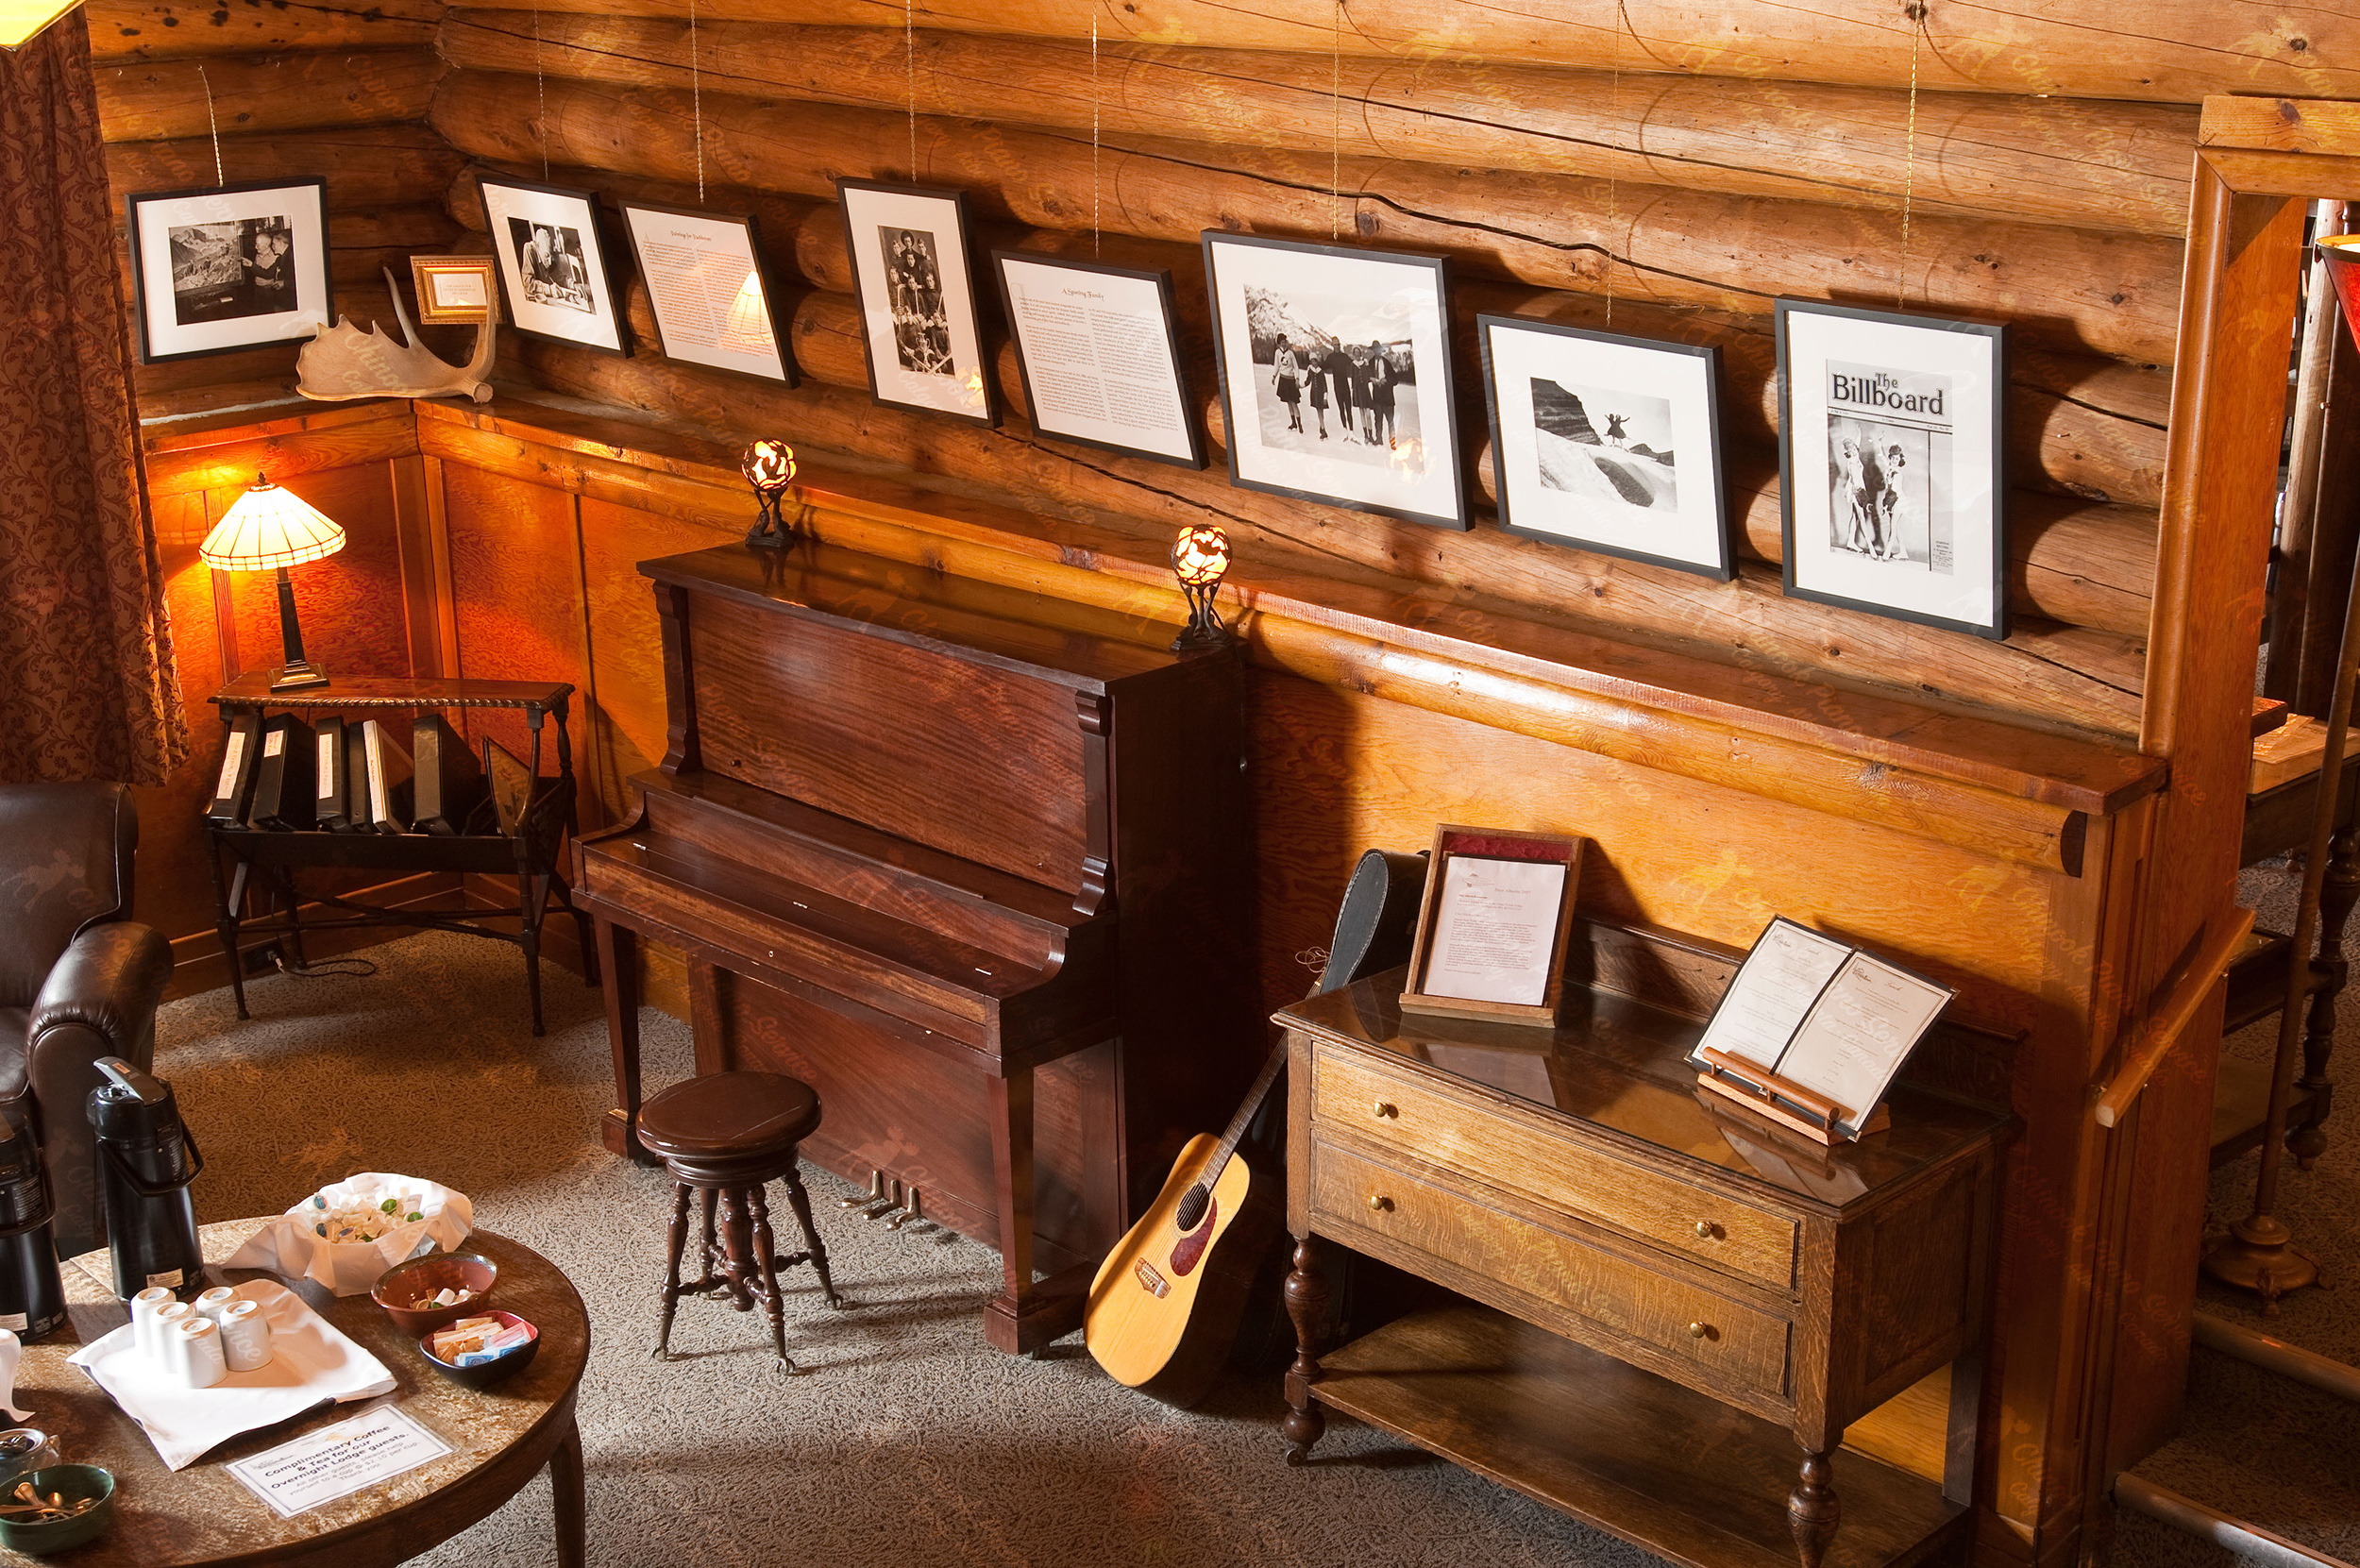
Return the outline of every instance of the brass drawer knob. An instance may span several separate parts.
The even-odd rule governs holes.
[[[1694,1233],[1699,1239],[1711,1239],[1715,1234],[1715,1228],[1711,1221],[1699,1220],[1694,1224]]]
[[[1399,1114],[1396,1105],[1379,1100],[1374,1104],[1373,1114],[1379,1119],[1397,1119]]]
[[[1707,1338],[1711,1331],[1709,1325],[1700,1321],[1690,1323],[1687,1326],[1687,1331],[1692,1338],[1701,1340]]]
[[[1371,1194],[1368,1200],[1368,1206],[1372,1211],[1382,1212],[1390,1209],[1393,1206],[1391,1198],[1381,1194]]]

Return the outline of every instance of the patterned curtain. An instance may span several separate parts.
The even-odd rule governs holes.
[[[0,783],[97,778],[157,785],[189,754],[190,736],[173,661],[159,549],[143,490],[128,362],[128,341],[86,23],[78,10],[0,59]]]

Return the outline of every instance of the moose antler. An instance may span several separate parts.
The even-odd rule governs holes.
[[[484,378],[494,361],[496,326],[488,305],[470,361],[464,367],[450,365],[422,345],[402,303],[399,289],[389,267],[385,272],[403,342],[385,337],[374,324],[364,330],[341,318],[333,328],[323,326],[298,354],[298,393],[315,400],[344,400],[379,396],[426,397],[461,394],[481,403],[492,398],[493,389]]]

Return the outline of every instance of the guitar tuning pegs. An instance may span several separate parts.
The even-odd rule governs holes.
[[[839,1200],[839,1206],[847,1210],[864,1208],[881,1201],[885,1197],[885,1178],[882,1171],[872,1169],[871,1181],[868,1194]]]

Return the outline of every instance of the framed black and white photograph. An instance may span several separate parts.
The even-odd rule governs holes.
[[[478,180],[510,323],[521,333],[558,343],[619,354],[627,352],[613,266],[598,225],[598,198],[594,193],[534,183],[484,172]]]
[[[784,334],[770,301],[785,297],[766,260],[754,217],[626,201],[619,203],[624,226],[655,317],[661,353],[668,358],[793,385],[796,379]]]
[[[2007,634],[2003,399],[2006,383],[2006,328],[1998,324],[1947,320],[1782,298],[1776,304],[1785,591],[1792,596],[1998,639]]]
[[[1033,427],[1044,436],[1193,468],[1205,467],[1203,444],[1182,364],[1171,272],[1126,269],[1026,252],[994,251],[994,272],[1014,339]]]
[[[1469,527],[1456,430],[1447,341],[1447,268],[1436,258],[1207,231],[1203,239],[1233,481],[1240,486],[1459,530]]]
[[[1484,314],[1476,318],[1503,529],[1514,533],[1728,580],[1734,571],[1720,455],[1718,403],[1719,348],[1639,339],[1522,318]]]
[[[879,402],[950,414],[991,426],[998,418],[989,368],[984,360],[973,282],[965,196],[960,191],[843,179],[836,181],[854,273],[872,392]]]
[[[126,196],[142,362],[161,362],[307,339],[334,319],[324,179],[314,177]]]

